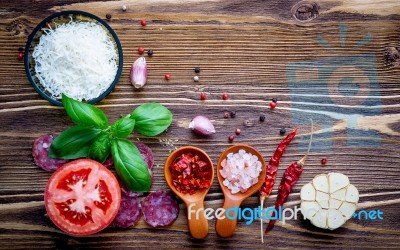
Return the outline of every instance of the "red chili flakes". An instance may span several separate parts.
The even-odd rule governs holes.
[[[173,163],[169,168],[171,172],[172,182],[175,188],[180,192],[184,194],[194,194],[197,190],[202,189],[208,189],[211,185],[211,177],[212,175],[210,167],[207,163],[201,160],[199,156],[191,153],[187,153],[177,157]]]

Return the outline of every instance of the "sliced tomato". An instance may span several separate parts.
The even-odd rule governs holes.
[[[50,178],[47,184],[44,197],[46,210],[51,220],[62,230],[72,235],[81,236],[93,234],[107,227],[113,220],[117,214],[121,203],[121,193],[119,184],[114,174],[101,164],[95,161],[87,159],[80,159],[65,164],[55,172]]]

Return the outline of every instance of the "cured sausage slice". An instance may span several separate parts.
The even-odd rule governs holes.
[[[142,202],[142,209],[144,217],[145,222],[149,225],[153,227],[159,227],[171,225],[177,218],[179,214],[179,206],[177,200],[172,196],[170,192],[161,190],[152,193],[147,196]]]
[[[45,134],[47,135],[43,135],[38,138],[33,142],[32,153],[34,160],[35,164],[41,168],[47,171],[54,171],[56,170],[63,165],[68,162],[68,160],[54,159],[48,157],[48,154],[52,141],[53,143],[54,137],[52,134]]]
[[[123,194],[121,198],[121,204],[117,215],[114,220],[112,224],[113,227],[126,228],[133,226],[137,224],[142,214],[141,211],[141,206],[140,201],[138,196],[132,197],[127,196]]]
[[[135,144],[142,156],[144,160],[148,166],[149,169],[152,170],[154,163],[154,156],[152,151],[150,147],[143,143],[136,142],[133,144]]]

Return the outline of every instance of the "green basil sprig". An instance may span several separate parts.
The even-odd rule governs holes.
[[[149,191],[151,184],[151,180],[149,170],[140,153],[134,144],[125,138],[129,136],[135,128],[140,133],[146,136],[155,136],[163,132],[170,126],[173,117],[171,112],[167,108],[160,104],[156,103],[149,103],[141,105],[134,110],[129,116],[121,118],[111,125],[108,124],[108,120],[103,111],[92,105],[80,102],[63,95],[62,100],[67,114],[76,125],[62,132],[52,143],[49,152],[49,158],[72,159],[87,157],[103,163],[111,153],[116,171],[125,186],[131,190],[143,192]]]
[[[89,127],[83,127],[78,125],[70,128],[61,133],[58,137],[55,138],[51,145],[48,156],[51,158],[70,159],[75,159],[85,157],[87,156],[88,150],[93,141],[101,133],[101,129]]]
[[[106,161],[110,153],[110,149],[111,145],[109,135],[110,134],[102,132],[94,141],[91,145],[88,151],[88,158],[98,161],[102,163]]]
[[[128,117],[123,117],[115,122],[111,127],[111,132],[113,136],[120,138],[124,138],[130,135],[133,131],[135,124],[135,120],[132,119]]]
[[[117,174],[119,175],[126,187],[132,190],[143,192],[149,190],[151,185],[149,169],[148,168],[136,146],[130,141],[125,139],[116,138],[112,140],[111,148],[112,156]]]
[[[155,136],[165,131],[170,125],[172,121],[173,117],[172,113],[168,109],[162,105],[158,103],[147,103],[138,107],[131,113],[130,118],[135,120],[135,129],[140,133],[147,136]]]
[[[78,125],[91,127],[102,128],[108,128],[108,120],[106,116],[103,111],[96,107],[88,104],[83,103],[68,97],[63,94],[62,96],[62,100],[65,110],[72,121]]]

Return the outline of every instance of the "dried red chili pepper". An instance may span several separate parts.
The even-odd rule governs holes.
[[[283,140],[281,142],[274,153],[269,162],[267,168],[266,176],[263,184],[259,191],[260,193],[260,202],[261,210],[263,210],[264,200],[269,197],[272,191],[274,185],[279,164],[282,156],[285,150],[295,136],[297,131],[296,127],[291,133],[287,135],[287,137]],[[262,236],[263,228],[263,222],[261,219],[261,233],[262,243],[263,241],[263,234]]]
[[[207,163],[201,160],[200,161],[200,157],[191,153],[183,154],[175,159],[173,163],[170,166],[171,175],[173,184],[176,189],[184,194],[188,193],[193,194],[200,189],[209,188],[211,184],[211,170]]]
[[[285,203],[293,187],[298,180],[303,171],[303,168],[309,152],[311,147],[313,131],[313,124],[311,120],[311,132],[309,144],[307,152],[302,159],[293,163],[287,167],[282,178],[278,189],[278,193],[277,198],[275,203],[275,207],[276,211]],[[276,220],[270,220],[265,232],[266,233],[270,231],[274,226]],[[273,213],[271,217],[275,217],[275,213]]]

